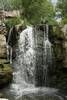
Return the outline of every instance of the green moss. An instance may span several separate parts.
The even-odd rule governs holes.
[[[61,89],[62,91],[66,91],[67,94],[67,68],[65,68],[64,63],[65,56],[64,43],[64,34],[61,30],[61,27],[57,26],[53,26],[53,31],[51,35],[53,36],[51,37],[52,43],[52,48],[53,54],[52,52],[53,58],[52,67],[49,72],[50,86],[53,87]]]
[[[61,30],[61,27],[57,26],[53,26],[53,35],[56,39],[60,38],[58,39],[63,39],[64,38],[64,34]]]
[[[11,66],[6,60],[7,59],[0,59],[0,88],[4,86],[6,86],[4,85],[10,82],[11,82],[12,78],[12,74],[13,70]]]
[[[0,92],[0,98],[4,97],[3,96],[2,92],[1,94]]]
[[[12,72],[12,68],[10,64],[8,64],[10,63],[5,60],[7,59],[0,59],[0,73],[3,73]]]
[[[0,63],[5,63],[6,61],[6,59],[0,59]]]
[[[7,73],[8,72],[12,72],[12,69],[10,65],[8,64],[3,64],[4,66],[3,71]]]
[[[9,31],[11,27],[15,26],[16,25],[21,23],[21,18],[19,17],[14,17],[16,18],[6,19],[4,22],[6,26],[8,32]]]

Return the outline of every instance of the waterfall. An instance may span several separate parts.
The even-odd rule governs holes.
[[[12,27],[9,32],[9,33],[6,46],[7,50],[7,61],[11,62],[9,63],[12,64],[12,48],[9,44],[10,39],[11,35]]]
[[[51,51],[51,44],[48,38],[48,26],[47,24],[45,29],[45,25],[44,27],[44,31],[43,31],[37,27],[36,28],[28,27],[21,32],[20,35],[18,42],[18,44],[16,48],[16,58],[13,62],[14,71],[13,74],[13,83],[11,85],[9,90],[11,94],[11,95],[15,98],[10,100],[30,100],[28,99],[33,100],[37,99],[39,100],[39,99],[43,100],[45,99],[54,100],[56,99],[54,98],[59,98],[55,100],[63,100],[65,99],[61,98],[62,97],[57,95],[57,93],[56,95],[57,89],[51,88],[48,87],[47,89],[46,85],[48,80],[47,75],[48,77],[48,68],[50,67],[51,63],[51,58],[52,60],[51,54],[52,56]],[[39,87],[36,87],[37,86]]]
[[[51,44],[48,38],[48,35],[49,27],[47,24],[45,29],[45,24],[43,27],[43,31],[38,28],[34,27],[36,28],[29,27],[29,26],[24,30],[20,33],[19,32],[20,36],[18,41],[18,45],[16,49],[16,59],[13,64],[15,71],[13,74],[14,85],[13,83],[12,86],[18,88],[19,90],[19,86],[21,91],[21,87],[24,88],[25,88],[33,84],[35,84],[37,86],[45,86],[47,84],[48,78],[47,80],[48,76],[48,67],[50,66],[51,62],[52,55],[51,52]]]
[[[39,87],[42,86],[47,86],[48,80],[48,69],[51,65],[52,59],[52,55],[51,50],[52,52],[51,48],[51,44],[48,37],[49,27],[48,25],[39,25],[41,26],[37,26],[35,29],[34,35],[35,43],[35,51],[36,55],[35,70],[35,85]]]
[[[45,25],[46,27],[46,31],[44,27],[44,63],[45,75],[45,85],[47,85],[47,84],[48,78],[47,80],[48,76],[48,69],[51,65],[52,61],[52,55],[51,44],[48,37],[49,29],[49,25]]]
[[[17,92],[17,95],[20,95],[22,93],[23,89],[30,87],[32,88],[34,85],[33,86],[34,82],[34,63],[35,65],[34,60],[35,59],[34,55],[33,44],[34,46],[33,39],[33,28],[28,26],[27,28],[20,33],[20,37],[18,41],[18,45],[16,49],[16,58],[14,62],[13,63],[14,69],[15,71],[13,73],[13,82],[11,86],[11,91],[13,92]]]
[[[38,28],[34,27],[36,28],[29,27],[29,26],[24,30],[20,33],[20,36],[18,41],[18,45],[16,49],[16,58],[14,62],[13,63],[14,69],[15,71],[13,73],[13,82],[11,86],[11,91],[18,92],[14,94],[20,95],[21,94],[22,96],[22,91],[25,89],[29,88],[29,89],[36,86],[44,86],[46,85],[47,77],[48,65],[51,61],[50,62],[51,58],[51,43],[49,42],[48,35],[48,25],[46,25],[46,32],[45,30],[43,31],[42,31]]]

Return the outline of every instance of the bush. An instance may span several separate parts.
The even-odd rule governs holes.
[[[9,31],[11,27],[21,23],[21,18],[19,17],[15,17],[17,18],[6,19],[4,22],[6,26],[7,30],[8,31]]]

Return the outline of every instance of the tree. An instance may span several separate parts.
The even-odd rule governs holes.
[[[10,4],[10,2],[8,2],[9,0],[4,1],[6,0],[0,0],[0,10],[10,10],[11,9]]]
[[[25,21],[31,24],[37,24],[41,22],[41,21],[45,22],[44,21],[48,20],[48,22],[52,23],[50,22],[51,20],[54,21],[55,12],[54,11],[53,6],[51,2],[51,0],[6,0],[6,3],[5,0],[3,0],[3,1],[4,9],[9,10],[14,10],[12,9],[17,10],[18,10],[22,11],[22,15],[21,15],[24,20]],[[0,0],[1,2],[2,0]]]
[[[50,20],[54,21],[54,19],[55,13],[52,5],[51,0],[7,0],[10,1],[10,6],[11,4],[12,9],[17,9],[22,10],[22,17],[24,20],[25,21],[32,24],[37,24],[41,22],[43,20],[44,21],[45,20],[49,20],[47,21],[51,23]]]
[[[54,18],[54,12],[53,7],[50,1],[46,0],[22,0],[22,5],[23,13],[23,17],[27,19],[30,23],[34,24],[38,23],[37,24],[41,22],[42,20],[45,21],[43,20],[48,20],[52,18]]]
[[[58,0],[57,6],[57,10],[61,12],[62,17],[62,21],[64,24],[67,23],[67,0]]]
[[[9,1],[12,8],[12,9],[16,10],[20,10],[22,7],[22,0],[7,0]]]
[[[7,11],[14,10],[12,9],[16,10],[21,8],[21,4],[22,0],[0,0],[0,9],[2,9]]]

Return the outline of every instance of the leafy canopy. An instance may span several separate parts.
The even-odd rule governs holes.
[[[23,17],[27,19],[30,23],[34,24],[39,23],[42,21],[49,20],[52,18],[54,18],[54,13],[55,15],[53,8],[53,7],[50,1],[46,0],[22,0],[22,5],[23,13]]]
[[[62,21],[64,24],[67,23],[67,0],[58,0],[57,7],[58,11],[60,11],[62,16]]]
[[[51,20],[54,21],[55,12],[54,11],[53,6],[51,2],[51,0],[6,0],[6,3],[5,0],[3,0],[4,7],[4,10],[6,5],[6,10],[14,10],[12,9],[17,10],[17,9],[21,11],[22,11],[22,17],[24,20],[25,21],[30,23],[31,24],[36,24],[37,22],[37,24],[41,22],[41,21],[45,22],[43,21],[49,20],[47,21],[51,23]],[[2,0],[0,0],[1,2]]]

